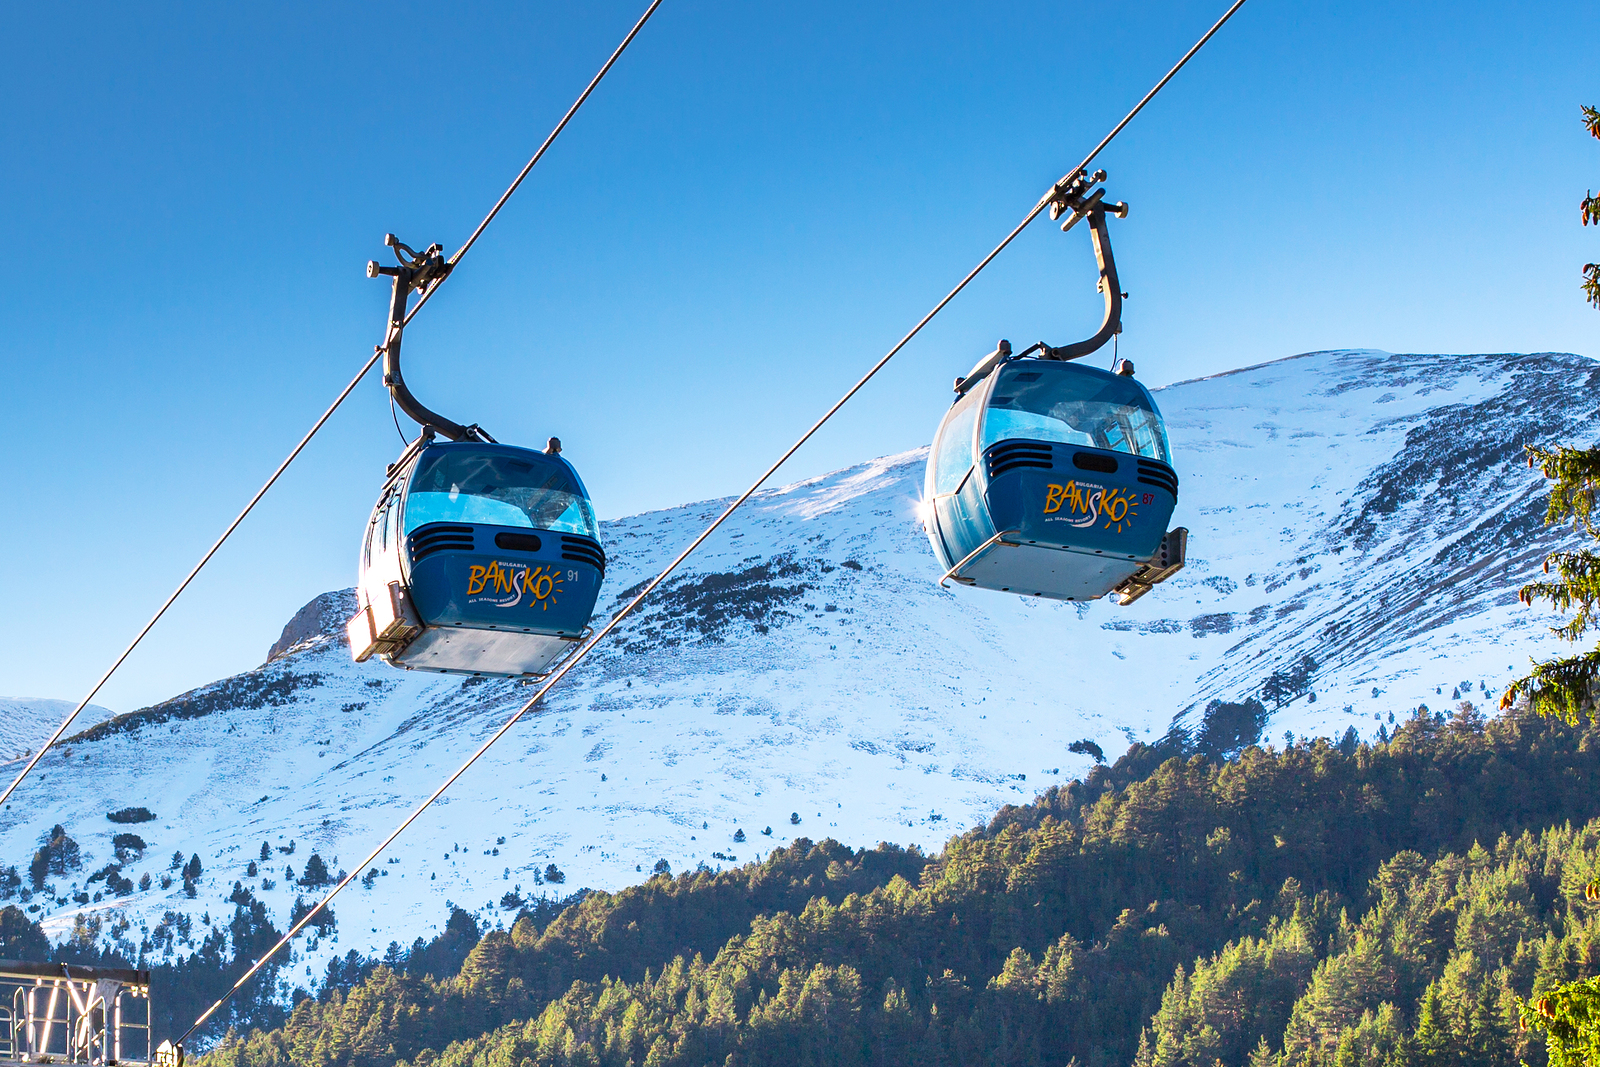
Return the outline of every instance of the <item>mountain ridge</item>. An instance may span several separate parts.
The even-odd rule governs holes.
[[[1184,485],[1175,522],[1192,528],[1190,567],[1133,607],[1061,604],[940,587],[918,516],[924,448],[760,492],[654,597],[399,842],[370,887],[352,888],[337,906],[341,941],[304,950],[309,967],[329,951],[380,951],[396,930],[411,935],[441,922],[448,899],[492,921],[503,898],[639,881],[662,859],[674,869],[745,862],[792,835],[934,847],[952,832],[1093,765],[1085,740],[1109,752],[1180,726],[1201,731],[1209,708],[1263,699],[1274,730],[1335,736],[1352,726],[1368,737],[1419,705],[1493,699],[1521,658],[1559,651],[1542,615],[1516,605],[1514,593],[1542,554],[1571,535],[1542,525],[1542,480],[1519,460],[1522,440],[1583,440],[1593,414],[1570,401],[1600,380],[1595,362],[1567,354],[1436,356],[1346,350],[1307,354],[1158,389]],[[0,817],[4,855],[22,861],[55,820],[79,837],[87,862],[37,914],[59,938],[84,914],[119,913],[134,927],[218,904],[239,879],[283,922],[300,888],[278,875],[316,850],[332,867],[353,861],[529,695],[517,682],[412,674],[350,661],[338,628],[344,591],[318,596],[290,620],[263,666],[76,733]],[[194,901],[172,888],[78,904],[68,894],[110,857],[108,811],[136,803],[153,809],[148,859],[124,867],[135,880],[169,850],[200,855],[206,872]],[[609,563],[600,612],[608,615],[726,503],[725,497],[605,523]],[[57,776],[115,767],[115,782],[53,802]],[[279,851],[254,880],[243,875],[264,841]]]

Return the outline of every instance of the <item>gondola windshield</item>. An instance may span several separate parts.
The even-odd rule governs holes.
[[[531,528],[584,535],[599,540],[598,526],[590,503],[563,463],[537,464],[505,454],[443,448],[423,457],[410,484],[405,507],[405,533],[435,522],[462,522]]]
[[[1085,372],[1068,364],[1021,361],[1002,368],[989,399],[981,433],[980,453],[1001,440],[1024,439],[1080,445],[1137,455],[1170,463],[1170,450],[1163,424],[1146,390],[1130,378]]]

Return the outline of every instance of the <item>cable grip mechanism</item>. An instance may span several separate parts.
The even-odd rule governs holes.
[[[383,382],[401,411],[427,431],[434,431],[450,440],[489,441],[494,440],[478,426],[459,424],[427,408],[409,391],[400,369],[400,357],[409,296],[414,291],[425,293],[442,282],[453,269],[453,264],[442,255],[442,244],[432,243],[419,253],[390,233],[385,235],[384,244],[393,250],[398,262],[396,266],[385,266],[374,260],[367,263],[366,272],[368,278],[391,277],[393,284],[384,345],[379,346],[383,353]]]
[[[384,266],[375,261],[368,261],[366,268],[367,277],[374,278],[381,276],[404,277],[409,290],[423,291],[437,280],[441,280],[451,272],[453,265],[442,256],[442,245],[435,242],[419,253],[397,239],[396,235],[390,233],[385,235],[384,244],[394,250],[399,265],[391,267]]]
[[[1041,342],[1031,349],[1039,351],[1041,359],[1070,360],[1095,352],[1122,330],[1121,317],[1122,303],[1126,296],[1121,290],[1106,222],[1107,214],[1124,219],[1129,211],[1126,202],[1109,203],[1104,202],[1105,190],[1099,185],[1106,180],[1106,172],[1101,168],[1091,174],[1082,168],[1060,179],[1047,196],[1052,221],[1067,217],[1060,230],[1067,232],[1080,221],[1088,220],[1099,273],[1097,288],[1104,298],[1105,308],[1103,322],[1095,334],[1081,341],[1058,347],[1052,347]]]
[[[1127,216],[1128,206],[1124,201],[1103,205],[1104,188],[1090,189],[1106,180],[1106,172],[1099,168],[1091,176],[1082,169],[1061,179],[1049,194],[1049,215],[1053,222],[1066,213],[1070,216],[1060,229],[1065,233],[1096,209],[1112,214],[1121,219]]]

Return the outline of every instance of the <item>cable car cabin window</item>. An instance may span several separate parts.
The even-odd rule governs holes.
[[[957,410],[949,416],[938,441],[935,458],[934,493],[940,495],[955,492],[973,463],[972,439],[975,419],[980,406],[968,396],[957,403]]]
[[[981,434],[980,452],[999,441],[1017,438],[1073,444],[1135,454],[1170,463],[1170,452],[1163,424],[1144,389],[1132,380],[1062,364],[1051,365],[1040,361],[1021,361],[1002,368],[990,396]]]
[[[393,494],[390,490],[381,498],[369,523],[364,546],[364,562],[370,566],[375,551],[381,552],[387,545],[387,526],[390,521],[393,508]]]
[[[534,528],[580,534],[599,540],[598,526],[590,504],[563,465],[532,462],[501,453],[448,449],[425,457],[411,481],[406,498],[404,529],[406,534],[427,523],[447,521]]]

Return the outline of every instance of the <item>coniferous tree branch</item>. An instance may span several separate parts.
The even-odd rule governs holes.
[[[1528,583],[1519,592],[1519,601],[1530,606],[1535,599],[1549,601],[1556,610],[1564,613],[1576,610],[1576,615],[1566,625],[1551,628],[1554,633],[1570,641],[1578,641],[1595,624],[1593,616],[1596,603],[1600,601],[1600,556],[1589,550],[1551,552],[1544,562],[1544,571],[1548,574],[1554,567],[1560,581]]]
[[[1588,978],[1553,989],[1544,995],[1520,1005],[1520,1024],[1523,1031],[1533,1030],[1546,1034],[1550,1067],[1585,1067],[1600,1060],[1600,978]]]
[[[1529,446],[1527,452],[1529,465],[1539,467],[1546,478],[1554,481],[1546,517],[1547,525],[1571,519],[1578,528],[1591,537],[1600,538],[1600,532],[1590,521],[1600,483],[1600,448],[1575,448],[1558,444],[1552,448]]]
[[[1584,282],[1583,286],[1588,302],[1600,309],[1600,264],[1590,263],[1583,266]],[[1581,203],[1582,222],[1586,226],[1593,223],[1600,227],[1600,196],[1591,191]],[[1585,126],[1593,137],[1600,139],[1600,109],[1586,106],[1582,108]]]
[[[1600,648],[1580,655],[1543,663],[1536,663],[1531,674],[1512,683],[1502,698],[1500,707],[1507,709],[1513,707],[1518,699],[1526,697],[1531,708],[1539,714],[1556,717],[1570,724],[1576,724],[1583,715],[1594,721],[1600,720],[1594,698],[1600,673]]]
[[[1502,695],[1501,709],[1511,708],[1522,697],[1541,715],[1554,715],[1572,724],[1581,715],[1600,722],[1600,707],[1595,698],[1600,689],[1600,647],[1586,653],[1535,665],[1532,673],[1513,682]],[[1600,603],[1600,555],[1589,549],[1550,552],[1542,565],[1545,575],[1554,572],[1558,580],[1533,582],[1523,586],[1518,595],[1523,605],[1545,600],[1562,614],[1573,613],[1571,620],[1551,631],[1567,641],[1577,642],[1596,624],[1595,607]],[[1553,484],[1545,523],[1552,525],[1570,520],[1576,530],[1599,542],[1600,532],[1592,521],[1597,488],[1600,484],[1600,448],[1576,448],[1559,444],[1551,448],[1527,447],[1529,466],[1537,465]],[[1592,263],[1583,266],[1583,286],[1588,302],[1600,309],[1600,264]],[[1600,196],[1590,190],[1580,204],[1582,225],[1600,224]],[[1600,109],[1586,105],[1582,109],[1583,122],[1590,135],[1600,140]]]

